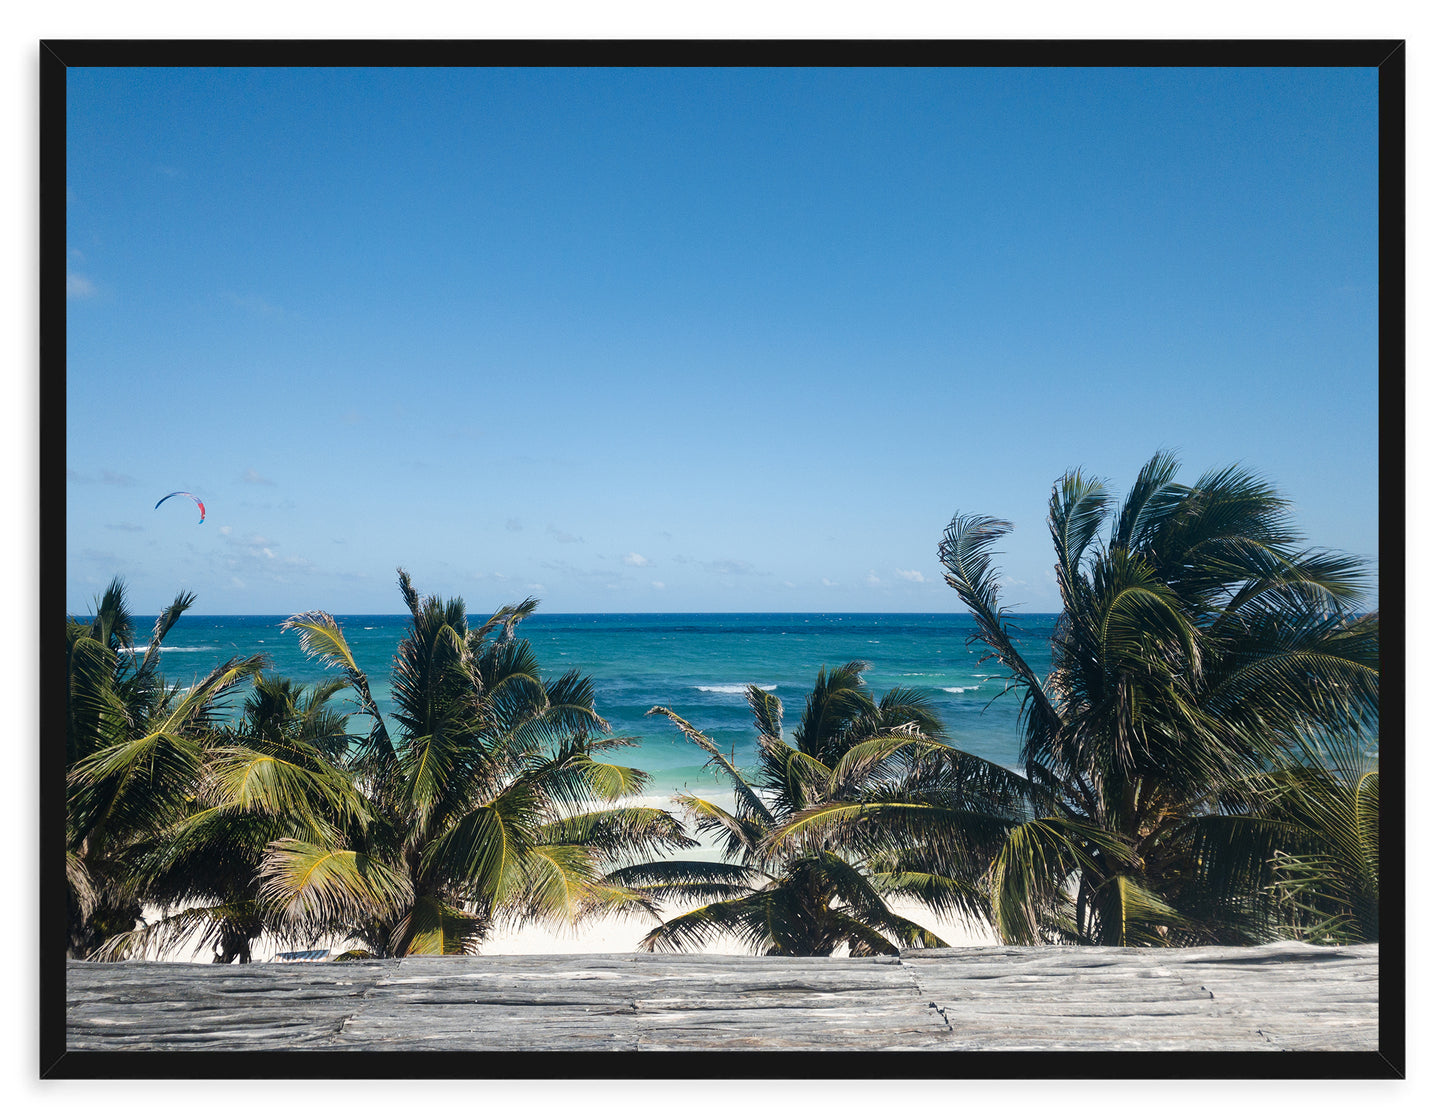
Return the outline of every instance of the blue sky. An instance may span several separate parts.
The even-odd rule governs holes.
[[[1188,476],[1237,460],[1291,495],[1309,542],[1375,557],[1377,522],[1376,74],[1373,70],[732,71],[72,70],[68,78],[67,608],[79,612],[118,573],[143,612],[190,588],[200,613],[399,612],[393,569],[404,564],[424,591],[464,595],[476,612],[536,592],[548,611],[957,610],[937,570],[935,545],[954,511],[992,513],[1017,523],[1001,565],[1021,609],[1056,608],[1044,514],[1052,480],[1077,465],[1124,488],[1154,449],[1176,449]],[[199,493],[210,511],[204,526],[180,503],[152,504],[175,488]]]

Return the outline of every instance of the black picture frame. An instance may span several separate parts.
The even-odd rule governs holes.
[[[1045,1063],[1029,1052],[949,1053],[876,1052],[860,1063],[852,1053],[752,1052],[746,1064],[746,1077],[920,1078],[1403,1078],[1405,1070],[1405,333],[1405,44],[1403,40],[1133,41],[326,41],[58,40],[39,43],[40,65],[40,540],[40,848],[39,1071],[42,1078],[551,1078],[557,1070],[544,1053],[508,1052],[506,1061],[480,1060],[475,1053],[70,1051],[66,1049],[64,683],[59,618],[65,607],[66,213],[66,73],[72,67],[333,66],[796,66],[1217,67],[1375,67],[1379,76],[1379,600],[1381,620],[1381,794],[1390,809],[1381,815],[1383,929],[1379,950],[1379,1050],[1373,1053],[1053,1052]],[[718,1078],[718,1065],[707,1053],[569,1053],[568,1076],[582,1078]]]

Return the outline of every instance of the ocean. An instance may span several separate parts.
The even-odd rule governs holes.
[[[918,687],[938,706],[951,744],[1003,765],[1016,766],[1019,751],[1018,694],[1005,695],[994,664],[980,661],[986,646],[967,643],[976,630],[971,617],[963,614],[537,614],[522,622],[517,634],[530,640],[546,677],[575,669],[593,678],[598,710],[616,734],[636,738],[637,747],[611,752],[609,759],[650,772],[649,794],[667,794],[684,789],[707,794],[722,788],[718,777],[702,769],[704,756],[662,717],[645,716],[653,705],[669,707],[715,741],[746,770],[755,761],[754,731],[743,687],[756,683],[782,700],[785,729],[794,727],[820,668],[858,659],[870,664],[864,681],[876,697],[895,687]],[[323,664],[303,654],[294,634],[280,631],[284,616],[185,616],[171,629],[161,648],[161,671],[168,681],[189,684],[229,656],[265,653],[272,671],[307,684],[329,676]],[[389,714],[391,660],[411,618],[406,615],[341,615],[336,617],[383,713]],[[1054,614],[1016,615],[1018,650],[1041,677],[1047,670]],[[154,619],[136,618],[137,640],[149,632]],[[365,720],[356,716],[352,730],[364,731]],[[349,691],[332,702],[351,704]]]

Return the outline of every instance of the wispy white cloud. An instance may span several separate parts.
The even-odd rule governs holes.
[[[222,567],[234,576],[288,583],[297,575],[321,573],[311,560],[293,553],[286,554],[279,543],[258,533],[251,533],[245,536],[235,535],[229,526],[221,526],[220,531],[227,549],[225,556],[221,559]]]
[[[839,584],[824,576],[821,580],[822,585],[829,587],[834,587],[839,585]]]
[[[920,571],[914,570],[895,569],[895,574],[901,578],[912,582],[921,583],[925,582],[925,577]]]
[[[556,528],[555,526],[549,524],[547,530],[548,532],[555,541],[562,544],[567,544],[580,543],[584,542],[582,537]]]
[[[661,581],[653,580],[650,585],[654,588],[660,590],[665,589],[665,583]]]
[[[248,468],[243,475],[241,479],[243,483],[270,486],[275,486],[275,481],[263,476],[255,470]]]
[[[509,518],[505,524],[506,530],[510,532],[518,532],[522,531],[524,526],[520,520],[516,518]]]
[[[548,570],[558,572],[570,578],[591,581],[606,581],[616,578],[615,567],[597,567],[585,568],[565,560],[547,560],[538,561],[539,566]]]
[[[643,568],[653,566],[651,562],[645,557],[635,552],[630,552],[622,557],[623,564],[627,566]]]
[[[87,562],[106,565],[118,568],[122,563],[120,557],[113,553],[93,548],[82,548],[78,554],[80,559]]]
[[[96,286],[89,278],[77,272],[67,271],[66,280],[66,291],[67,299],[80,299],[92,297],[96,294]]]
[[[67,480],[73,482],[81,484],[100,484],[124,487],[136,486],[137,480],[130,475],[103,468],[96,473],[85,472],[67,468],[66,473]]]
[[[107,523],[104,527],[110,530],[128,532],[138,532],[143,531],[143,527],[139,524],[130,522]]]
[[[877,576],[876,571],[870,569],[865,582],[870,586],[877,586],[883,581]]]
[[[768,573],[759,571],[751,562],[727,558],[703,561],[687,555],[676,555],[673,561],[679,564],[694,564],[711,573],[728,576],[747,575],[764,575]]]

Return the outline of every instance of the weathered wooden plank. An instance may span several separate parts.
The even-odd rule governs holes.
[[[1377,950],[1342,951],[1301,945],[1235,949],[1145,950],[1081,948],[1055,950],[939,950],[907,954],[903,965],[916,973],[920,987],[947,1017],[954,1033],[945,1044],[951,1048],[1222,1049],[1325,1047],[1314,1043],[1328,1038],[1332,1047],[1377,1048]],[[1335,1022],[1335,1028],[1320,1029],[1322,1022]]]
[[[891,1044],[922,1045],[947,1030],[944,1021],[921,1001],[910,977],[892,960],[785,959],[670,957],[650,965],[670,977],[663,990],[638,997],[639,1046],[642,1050],[816,1048],[828,1049],[879,1048]]]
[[[434,958],[302,965],[71,964],[68,969],[67,1043],[75,1049],[336,1049],[569,1050],[797,1049],[1372,1050],[1378,1046],[1378,951],[1371,948],[1337,949],[1276,945],[1244,949],[981,948],[925,951],[885,960],[623,955]]]
[[[68,965],[67,1046],[76,1049],[258,1049],[321,1046],[337,1035],[345,1019],[359,1008],[362,995],[397,964],[395,960],[326,966],[256,964],[222,968],[214,965],[138,963],[107,965],[75,962]]]
[[[612,1014],[583,1008],[560,1008],[553,1006],[468,1007],[455,1005],[446,1007],[402,1008],[393,1012],[369,1008],[365,1015],[350,1019],[326,1047],[339,1048],[518,1050],[547,1049],[635,1049],[637,1037],[636,1017],[629,1008]]]

